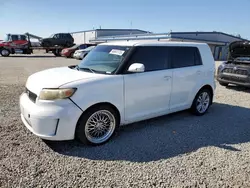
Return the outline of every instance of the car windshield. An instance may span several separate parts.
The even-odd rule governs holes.
[[[104,45],[101,45],[97,46],[92,50],[89,53],[81,62],[78,66],[80,70],[88,70],[89,72],[102,73],[107,74],[111,74],[116,70],[123,60],[130,48],[128,47],[122,46]]]
[[[7,42],[10,41],[10,35],[6,35],[3,41]]]

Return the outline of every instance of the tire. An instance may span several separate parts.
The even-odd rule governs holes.
[[[79,120],[77,125],[75,134],[77,139],[84,144],[89,145],[98,146],[96,145],[101,145],[109,141],[114,134],[116,132],[120,122],[118,113],[111,106],[107,105],[99,105],[91,108],[84,113]],[[108,130],[100,130],[105,127],[105,123],[103,119],[106,121],[106,125],[109,124],[108,126],[109,126]],[[99,138],[95,138],[97,137],[96,133],[104,135]],[[99,118],[101,117],[96,115],[100,114],[102,118]],[[88,128],[92,130],[93,131],[89,131]],[[92,122],[92,124],[89,123]]]
[[[56,57],[60,57],[61,55],[61,49],[57,49],[59,50],[53,50],[52,52]]]
[[[2,48],[1,50],[0,48],[0,52],[1,56],[6,57],[8,57],[10,55],[10,51],[4,48]]]
[[[73,58],[74,52],[73,52],[66,58]]]
[[[205,114],[208,110],[212,102],[212,94],[210,90],[208,89],[201,89],[197,94],[194,100],[191,108],[191,112],[196,115],[199,116],[201,116]]]
[[[225,87],[229,85],[228,83],[224,83],[220,82],[218,83],[222,86],[226,86]]]

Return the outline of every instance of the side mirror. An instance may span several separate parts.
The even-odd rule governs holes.
[[[139,63],[133,63],[133,65],[132,63],[128,69],[128,72],[140,73],[145,71],[145,66],[143,64]]]

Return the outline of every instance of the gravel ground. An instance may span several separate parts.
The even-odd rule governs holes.
[[[96,147],[84,146],[75,141],[61,142],[47,142],[43,141],[28,131],[21,122],[19,114],[18,98],[23,90],[25,80],[29,74],[40,69],[56,66],[75,63],[76,61],[60,58],[45,57],[41,59],[37,58],[0,58],[1,73],[0,86],[0,140],[1,144],[0,159],[0,187],[108,187],[250,187],[250,109],[250,90],[233,87],[225,88],[217,85],[215,102],[206,115],[201,117],[196,117],[187,112],[182,112],[122,127],[120,131],[111,141],[104,145]],[[43,62],[43,67],[39,62]]]

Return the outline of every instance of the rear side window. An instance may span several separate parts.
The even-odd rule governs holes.
[[[197,47],[170,47],[171,51],[171,67],[174,68],[178,68],[187,67],[191,66],[202,65],[201,57],[199,51]]]
[[[70,35],[68,34],[64,34],[64,38],[66,39],[70,39]]]
[[[154,71],[166,69],[168,68],[168,51],[167,47],[161,46],[143,46],[139,47],[136,47],[135,51],[130,59],[129,64],[130,65],[134,63],[140,63],[144,64],[145,68],[145,72],[152,71]]]
[[[72,39],[72,36],[70,34],[66,34],[63,36],[67,39]]]

